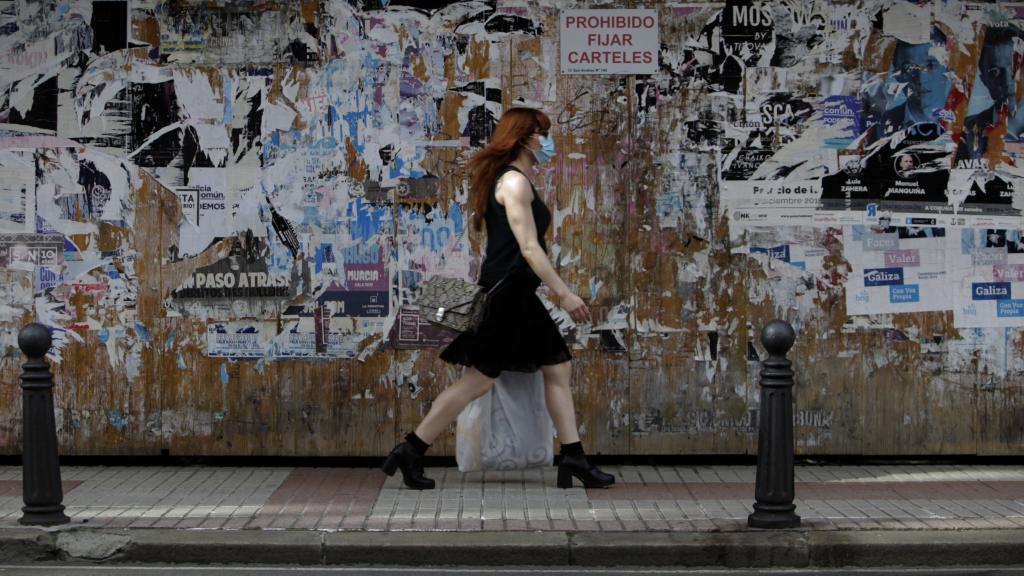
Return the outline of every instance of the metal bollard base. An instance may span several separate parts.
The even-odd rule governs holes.
[[[766,528],[771,529],[800,527],[802,518],[794,513],[795,505],[782,506],[774,509],[766,509],[762,505],[755,503],[754,506],[755,511],[748,516],[748,526],[755,528]]]
[[[26,525],[51,526],[69,523],[71,521],[64,513],[65,506],[58,504],[57,505],[37,506],[25,506],[22,508],[23,516],[18,520],[19,524]]]

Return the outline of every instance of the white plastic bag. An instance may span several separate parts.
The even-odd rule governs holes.
[[[511,470],[552,465],[554,428],[546,407],[542,372],[538,371],[532,373],[502,372],[489,392],[469,403],[458,417],[456,435],[456,458],[459,470],[463,472],[482,470]]]

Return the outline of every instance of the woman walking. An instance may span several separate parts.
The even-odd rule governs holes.
[[[513,108],[505,112],[488,145],[470,160],[471,181],[470,202],[474,213],[472,224],[477,231],[485,223],[488,243],[478,285],[492,290],[488,312],[475,333],[461,333],[440,355],[447,362],[466,366],[461,378],[436,397],[425,419],[390,452],[381,469],[390,476],[400,469],[406,486],[416,489],[433,489],[435,481],[425,477],[421,460],[432,442],[458,415],[469,402],[486,393],[503,370],[527,372],[543,371],[547,407],[562,445],[557,484],[561,488],[571,488],[574,475],[587,487],[608,487],[615,479],[587,462],[578,433],[570,385],[572,357],[566,343],[535,292],[542,281],[558,297],[560,306],[577,322],[590,321],[589,307],[561,279],[548,258],[544,236],[551,222],[551,212],[538,195],[528,175],[537,166],[551,159],[554,153],[550,119],[543,112],[528,108]]]

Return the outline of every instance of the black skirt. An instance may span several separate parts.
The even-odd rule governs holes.
[[[440,358],[448,363],[474,367],[491,378],[497,378],[502,371],[531,372],[537,371],[542,366],[559,364],[571,360],[572,356],[559,330],[536,293],[540,281],[531,271],[511,275],[492,292],[486,314],[476,332],[459,334],[441,353]]]

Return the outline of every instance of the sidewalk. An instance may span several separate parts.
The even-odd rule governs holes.
[[[800,529],[781,531],[748,530],[745,517],[753,510],[754,466],[605,466],[619,481],[609,490],[556,489],[554,469],[460,474],[455,468],[428,468],[427,475],[437,480],[437,490],[418,492],[403,488],[399,474],[389,479],[376,469],[334,468],[198,467],[63,467],[64,501],[71,524],[47,530],[21,526],[21,467],[0,467],[0,562],[63,558],[97,561],[268,562],[275,563],[662,564],[737,566],[928,565],[945,559],[949,564],[1024,564],[1024,466],[797,466],[796,471],[796,512],[804,519]]]

